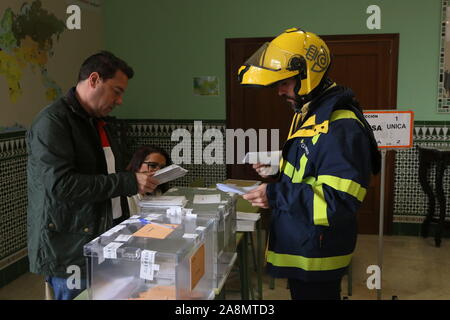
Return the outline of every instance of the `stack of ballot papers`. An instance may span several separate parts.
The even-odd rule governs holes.
[[[227,192],[236,193],[240,195],[241,195],[245,194],[254,189],[257,188],[260,183],[260,182],[257,183],[251,186],[242,187],[234,184],[227,184],[217,183],[216,185],[217,189],[222,190],[220,191]]]
[[[255,231],[255,227],[256,223],[260,218],[260,214],[258,213],[251,213],[239,212],[240,211],[236,212],[236,221],[237,227],[236,231],[241,232],[251,232]]]
[[[175,206],[184,207],[188,201],[185,196],[144,196],[139,202],[139,206],[142,207],[173,207]]]
[[[189,171],[175,164],[171,165],[157,171],[154,175],[153,177],[157,179],[161,185],[162,184],[171,181],[184,176],[184,175]]]

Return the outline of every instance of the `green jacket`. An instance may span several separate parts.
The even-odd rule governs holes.
[[[134,173],[120,171],[124,166],[117,141],[109,123],[105,127],[116,160],[116,174],[107,174],[107,167],[104,153],[95,123],[96,119],[92,117],[81,107],[76,99],[73,87],[69,93],[44,109],[38,114],[26,136],[28,159],[27,167],[28,199],[27,229],[28,233],[28,253],[31,273],[67,278],[73,273],[67,273],[67,267],[73,265],[79,266],[84,277],[86,272],[83,250],[85,244],[112,227],[112,219],[111,198],[122,196],[122,211],[126,218],[129,214],[125,196],[132,196],[138,192],[136,177]]]

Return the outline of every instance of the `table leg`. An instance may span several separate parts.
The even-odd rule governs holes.
[[[239,246],[239,267],[241,282],[241,299],[244,300],[249,300],[249,292],[248,269],[248,265],[247,254],[248,256],[247,240],[246,233],[244,233],[243,239],[240,241]]]
[[[428,233],[429,225],[432,219],[435,209],[435,200],[433,192],[431,187],[428,183],[427,178],[427,171],[428,167],[426,162],[419,153],[420,162],[419,167],[419,181],[423,190],[427,196],[429,201],[428,202],[428,210],[427,215],[421,227],[421,233],[423,237],[427,237]]]
[[[440,209],[439,220],[436,230],[435,237],[435,246],[440,248],[443,228],[445,223],[445,219],[446,203],[443,187],[443,178],[445,170],[445,165],[442,161],[438,161],[436,167],[436,177],[435,182],[437,199],[439,204]]]

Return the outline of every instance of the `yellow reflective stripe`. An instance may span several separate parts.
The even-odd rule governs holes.
[[[327,215],[327,203],[323,192],[322,183],[317,183],[317,180],[313,177],[307,177],[301,182],[311,185],[314,196],[313,197],[313,217],[314,225],[320,225],[329,226]]]
[[[336,190],[344,192],[349,194],[353,196],[362,202],[364,199],[367,192],[367,189],[363,187],[358,183],[349,179],[341,178],[329,175],[320,175],[317,180],[313,177],[309,177],[305,178],[302,182],[310,185],[314,187],[319,184],[320,185],[324,183]]]
[[[292,164],[287,161],[285,161],[285,166],[281,170],[282,172],[290,178],[293,183],[298,183],[302,182],[306,166],[308,159],[305,154],[303,154],[300,160],[300,166],[299,170],[296,170],[296,169]]]
[[[312,126],[316,124],[316,115],[312,115],[314,116],[309,117],[302,126],[303,129],[303,127]]]
[[[302,182],[304,174],[308,160],[308,159],[305,154],[303,154],[300,160],[300,168],[296,178],[294,175],[294,177],[296,181],[292,181],[294,182],[298,182],[296,183]]]
[[[322,185],[315,185],[317,186],[313,186],[313,191],[314,195],[313,202],[313,217],[314,225],[320,225],[329,226],[329,224],[327,216],[327,204],[323,191]]]
[[[367,190],[358,183],[348,179],[345,179],[329,175],[322,175],[318,177],[317,182],[324,183],[335,189],[340,191],[345,192],[353,196],[362,202],[364,200]]]
[[[295,170],[295,168],[287,161],[285,161],[285,165],[283,169],[282,168],[282,172],[290,178],[292,178],[293,174]]]
[[[289,135],[290,137],[293,132],[294,129],[295,131],[296,125],[298,122],[298,120],[299,114],[295,113],[292,119],[292,120],[289,132],[288,139],[286,140],[289,140]],[[295,127],[294,125],[295,123]]]
[[[299,119],[298,114],[295,114],[289,131],[288,140],[298,137],[313,137],[320,133],[327,133],[329,123],[337,120],[346,119],[352,119],[356,120],[363,126],[364,126],[362,122],[358,119],[354,112],[347,110],[335,110],[331,115],[330,120],[327,120],[319,124],[315,123],[316,119],[315,115],[311,116],[301,127],[306,129],[299,129],[295,133],[291,132],[295,129]],[[307,129],[305,128],[309,126],[313,126]],[[293,126],[295,122],[295,127]]]
[[[319,135],[314,136],[311,140],[314,146],[317,142],[317,141],[321,134],[317,134]]]
[[[342,119],[352,119],[356,120],[364,127],[363,123],[358,119],[354,112],[353,112],[349,110],[336,110],[331,114],[330,121],[331,122]]]
[[[323,122],[323,123],[315,125],[311,128],[307,129],[300,129],[296,131],[296,132],[292,134],[291,132],[289,135],[288,140],[298,137],[312,137],[318,134],[323,133],[328,133],[328,129],[329,121],[327,120]]]
[[[346,255],[332,257],[316,258],[309,258],[297,255],[286,254],[282,254],[276,253],[272,251],[267,251],[267,262],[268,262],[275,266],[282,267],[293,267],[302,269],[306,271],[327,271],[339,269],[349,266],[353,253]]]
[[[297,128],[298,124],[302,117],[301,118],[301,114],[297,113],[296,116],[297,116],[296,119],[295,123],[294,130]]]

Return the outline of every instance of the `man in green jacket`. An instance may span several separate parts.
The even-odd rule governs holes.
[[[26,137],[28,154],[27,174],[28,186],[28,214],[27,219],[28,241],[28,252],[31,272],[43,275],[54,290],[55,299],[72,299],[86,288],[86,269],[82,246],[129,216],[127,202],[125,197],[153,191],[159,183],[149,174],[123,171],[124,165],[115,136],[116,134],[109,123],[107,116],[115,106],[122,104],[122,97],[135,71],[124,62],[106,50],[86,58],[80,69],[77,85],[64,96],[45,108],[36,116]]]

